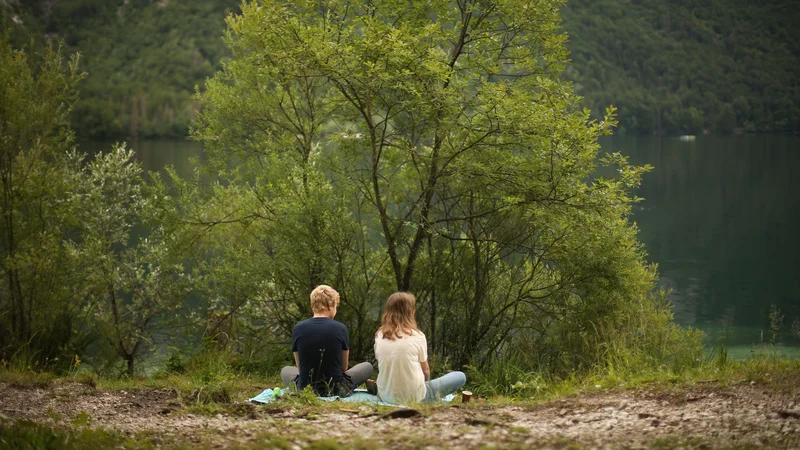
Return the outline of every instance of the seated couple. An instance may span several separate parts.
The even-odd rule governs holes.
[[[411,293],[398,292],[391,295],[387,301],[380,328],[376,334],[374,349],[378,363],[377,394],[380,399],[388,403],[435,401],[461,388],[466,383],[466,376],[461,372],[456,371],[430,381],[430,369],[427,356],[427,342],[424,334],[417,328],[415,318],[415,298]],[[339,293],[329,286],[321,285],[314,289],[310,295],[313,317],[295,325],[292,338],[292,348],[296,366],[284,367],[281,373],[282,380],[287,386],[302,389],[309,385],[320,396],[349,396],[355,388],[369,379],[373,372],[373,366],[367,361],[348,369],[349,349],[349,334],[344,324],[334,320],[339,302]]]

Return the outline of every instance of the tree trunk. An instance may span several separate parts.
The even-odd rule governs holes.
[[[435,283],[431,286],[430,303],[430,338],[431,353],[435,355],[436,353],[436,346],[437,342],[436,333],[437,307],[436,297],[437,291],[437,287]],[[429,259],[432,263],[433,259],[432,239],[430,234],[428,234],[427,239],[428,253]],[[431,264],[431,272],[430,274],[431,280],[436,280],[436,264]]]
[[[125,356],[125,360],[127,361],[127,369],[126,371],[127,375],[132,377],[134,374],[134,360],[135,358],[133,354],[132,354]]]

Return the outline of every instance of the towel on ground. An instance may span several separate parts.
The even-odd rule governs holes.
[[[353,394],[347,397],[332,396],[324,397],[316,397],[325,401],[332,401],[339,400],[344,402],[359,403],[369,403],[383,406],[402,407],[406,407],[403,405],[392,404],[381,401],[376,395],[369,394],[365,389],[356,389]],[[286,388],[282,389],[277,387],[273,389],[269,388],[254,397],[249,399],[250,402],[266,404],[274,401],[278,398],[283,396],[291,392]],[[455,394],[449,394],[440,400],[444,404],[451,402],[455,398]]]

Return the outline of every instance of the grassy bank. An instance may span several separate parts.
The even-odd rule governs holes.
[[[800,359],[787,357],[769,345],[754,348],[748,357],[742,360],[732,360],[724,347],[712,350],[698,364],[676,371],[663,367],[659,369],[615,365],[611,362],[583,373],[575,372],[565,377],[525,371],[511,364],[497,364],[486,371],[468,370],[468,382],[464,389],[473,391],[480,399],[497,403],[512,402],[537,402],[548,401],[571,395],[613,389],[628,389],[656,385],[680,387],[712,383],[722,386],[744,382],[764,383],[777,387],[800,382]],[[7,383],[13,387],[34,388],[45,388],[55,382],[71,381],[88,385],[101,390],[171,389],[185,406],[216,404],[222,405],[243,401],[258,394],[261,390],[281,385],[277,369],[272,373],[259,372],[255,373],[240,369],[226,360],[230,357],[223,354],[209,355],[205,354],[176,370],[165,368],[150,377],[100,377],[88,371],[80,372],[65,376],[18,367],[0,366],[0,383]],[[302,395],[300,401],[308,403],[308,395]]]
[[[527,436],[520,427],[505,426],[496,419],[481,419],[492,411],[508,411],[511,407],[533,412],[554,403],[560,404],[598,396],[646,392],[648,396],[677,399],[686,402],[694,401],[695,392],[724,392],[755,387],[791,397],[800,385],[800,360],[785,358],[768,347],[755,350],[747,360],[733,361],[723,352],[715,352],[693,368],[677,373],[668,370],[641,372],[632,370],[620,371],[608,365],[587,373],[558,378],[520,372],[513,367],[482,374],[472,371],[467,389],[477,393],[477,401],[454,409],[438,405],[411,405],[424,416],[446,415],[450,411],[460,411],[470,417],[466,423],[490,428],[505,427],[510,435],[509,448],[530,441],[514,440],[515,433]],[[168,411],[160,413],[180,417],[205,417],[207,422],[227,416],[235,422],[272,415],[279,410],[289,415],[283,419],[267,419],[274,429],[253,435],[245,444],[222,435],[223,446],[237,448],[295,448],[285,437],[309,430],[330,418],[348,414],[357,417],[383,417],[394,409],[380,406],[322,402],[308,393],[281,398],[268,406],[259,407],[246,403],[247,399],[280,382],[277,377],[234,372],[227,364],[207,364],[202,366],[190,365],[184,373],[163,373],[149,378],[99,378],[86,373],[63,377],[17,368],[6,367],[0,370],[0,385],[27,390],[43,389],[57,392],[57,386],[81,384],[100,392],[123,392],[169,391],[174,398]],[[0,448],[46,449],[53,448],[195,448],[210,445],[206,441],[183,442],[181,437],[148,431],[126,432],[98,426],[84,410],[69,417],[62,417],[55,412],[48,412],[49,420],[35,422],[0,415]],[[333,439],[316,439],[301,446],[308,448],[377,448],[388,444],[373,440],[350,440],[345,445]],[[713,441],[677,436],[653,440],[648,446],[663,448],[718,446]],[[555,440],[545,440],[537,444],[552,448],[582,448],[578,442],[566,438]],[[198,435],[216,432],[212,427],[198,431]],[[424,443],[413,441],[405,442],[406,447]],[[785,441],[771,441],[777,445]]]

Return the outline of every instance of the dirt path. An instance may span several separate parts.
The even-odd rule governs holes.
[[[676,447],[715,448],[737,447],[800,448],[800,386],[781,392],[761,385],[745,383],[727,387],[705,386],[668,390],[655,388],[586,394],[537,405],[514,405],[460,404],[427,410],[409,418],[385,418],[372,407],[343,403],[322,407],[307,407],[281,402],[265,406],[234,404],[224,413],[210,415],[190,414],[183,410],[171,390],[103,391],[80,383],[57,381],[45,387],[22,388],[0,383],[0,413],[10,420],[18,418],[69,426],[76,417],[94,426],[115,429],[131,435],[147,435],[156,445],[176,443],[213,447],[226,447],[235,445],[276,446],[296,448],[325,444],[369,448],[470,448],[479,447],[523,448],[538,447],[563,448],[572,445],[591,447]]]

